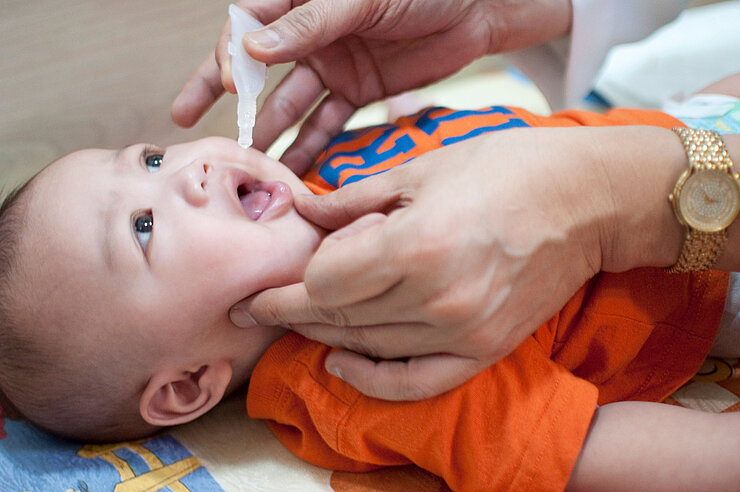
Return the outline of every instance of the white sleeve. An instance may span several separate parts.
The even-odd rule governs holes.
[[[505,56],[538,85],[553,110],[573,106],[581,101],[588,93],[609,49],[615,45],[639,40],[671,21],[689,4],[689,0],[572,0],[573,16],[571,35],[566,38],[515,52]]]

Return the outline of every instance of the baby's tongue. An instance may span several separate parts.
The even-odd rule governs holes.
[[[241,204],[247,215],[247,216],[253,220],[258,220],[270,202],[271,198],[271,194],[266,191],[257,189],[250,192],[240,198]]]

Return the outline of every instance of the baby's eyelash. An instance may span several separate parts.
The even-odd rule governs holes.
[[[147,248],[152,234],[154,223],[153,211],[150,210],[138,212],[131,217],[131,224],[134,235],[142,250],[146,258],[147,255]]]
[[[157,172],[151,169],[155,169],[158,171],[162,163],[164,155],[164,150],[152,145],[146,145],[142,151],[140,158],[141,165],[150,172]]]
[[[164,154],[164,150],[152,144],[145,144],[144,147],[141,152],[141,157],[142,163],[148,155],[155,154]]]

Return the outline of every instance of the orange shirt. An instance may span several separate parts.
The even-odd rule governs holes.
[[[324,370],[323,361],[332,349],[294,334],[285,335],[266,352],[252,375],[246,406],[251,417],[267,419],[272,430],[285,446],[304,460],[333,470],[366,471],[382,466],[415,464],[444,478],[453,490],[563,490],[587,432],[596,405],[619,400],[661,401],[695,374],[709,350],[721,318],[727,288],[728,274],[713,272],[669,276],[660,269],[641,269],[619,274],[602,273],[585,284],[561,310],[512,353],[460,387],[434,398],[416,402],[387,402],[366,397]],[[385,125],[342,135],[321,156],[309,179],[318,193],[402,163],[426,151],[474,134],[509,127],[635,124],[680,125],[675,119],[658,112],[617,110],[605,115],[571,111],[544,118],[511,108],[490,108],[476,112],[459,112],[437,108],[398,121],[396,125]]]
[[[662,112],[646,110],[615,109],[606,114],[600,114],[573,110],[565,111],[548,116],[539,116],[518,108],[494,106],[488,108],[461,111],[444,108],[431,108],[410,116],[400,118],[393,124],[380,125],[346,132],[335,138],[318,158],[316,164],[305,176],[305,182],[314,193],[324,194],[344,185],[384,171],[406,162],[428,151],[486,133],[516,128],[541,127],[646,125],[667,127],[685,126],[678,120]]]

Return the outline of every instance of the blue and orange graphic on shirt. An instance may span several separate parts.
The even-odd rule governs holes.
[[[425,152],[471,138],[485,133],[507,129],[530,126],[512,109],[500,106],[495,106],[476,110],[455,110],[437,107],[424,110],[414,115],[400,118],[393,124],[385,124],[342,133],[331,142],[317,160],[316,164],[304,179],[315,193],[325,193],[342,186],[382,172],[409,161]]]
[[[304,181],[315,194],[325,194],[345,185],[405,163],[426,152],[487,133],[503,130],[532,127],[618,126],[640,124],[668,128],[685,125],[679,120],[660,111],[617,108],[602,114],[579,110],[568,110],[549,115],[538,115],[517,107],[493,106],[477,110],[457,110],[437,107],[424,110],[414,115],[400,118],[393,124],[386,124],[342,133],[332,141],[316,160],[316,164],[306,175]],[[496,164],[495,155],[490,162]]]

